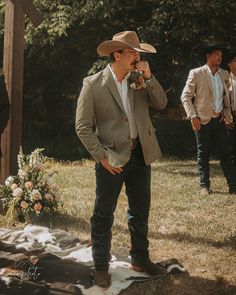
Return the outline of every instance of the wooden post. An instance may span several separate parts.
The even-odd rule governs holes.
[[[3,155],[1,162],[1,181],[5,180],[9,175],[16,174],[17,170],[17,156],[21,144],[22,128],[22,111],[23,89],[24,54],[24,33],[25,13],[36,27],[38,26],[43,20],[40,14],[34,6],[31,0],[5,0],[5,23],[4,46],[3,69],[8,94],[11,106],[11,110],[10,119],[6,128],[1,138],[1,143]]]
[[[17,155],[21,144],[22,126],[22,108],[23,86],[24,43],[24,30],[25,14],[19,2],[14,3],[9,0],[6,0],[5,15],[4,53],[3,68],[7,90],[11,106],[11,110],[10,119],[1,139],[3,155],[1,162],[1,179],[4,180],[11,174],[16,174],[17,170]]]

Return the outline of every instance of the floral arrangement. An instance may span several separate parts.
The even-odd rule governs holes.
[[[46,170],[45,163],[46,158],[42,155],[43,149],[36,149],[29,155],[24,155],[22,148],[21,147],[18,156],[18,174],[15,176],[9,176],[5,181],[5,185],[0,186],[0,195],[4,209],[7,208],[7,212],[6,217],[9,225],[14,223],[18,216],[23,216],[24,219],[31,222],[45,213],[50,213],[56,211],[61,202],[61,197],[58,186],[53,182],[53,176],[56,172],[54,171]]]

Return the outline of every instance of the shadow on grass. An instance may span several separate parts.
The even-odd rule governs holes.
[[[152,169],[154,171],[161,172],[166,174],[175,175],[181,175],[187,177],[194,177],[198,176],[197,165],[197,161],[196,164],[192,164],[186,163],[184,161],[180,163],[172,163],[174,164],[169,163],[168,165],[162,166],[153,166]],[[211,176],[223,176],[223,173],[220,164],[216,163],[210,163],[210,172]],[[186,171],[185,171],[188,167],[190,169]],[[190,171],[194,169],[196,171]]]
[[[236,250],[236,236],[233,236],[228,238],[223,241],[216,241],[209,239],[201,237],[194,237],[189,234],[183,233],[170,233],[164,234],[157,231],[149,231],[149,233],[148,237],[153,239],[160,240],[158,239],[168,240],[179,241],[177,242],[196,244],[203,244],[216,248],[230,248],[234,250]],[[121,232],[127,235],[129,235],[130,234],[128,229],[122,226],[118,225],[114,225],[113,228],[114,231]]]
[[[161,239],[174,240],[180,242],[195,244],[205,244],[211,247],[218,248],[230,248],[234,250],[236,250],[236,236],[228,237],[230,238],[223,240],[225,241],[216,241],[209,239],[201,237],[194,237],[189,234],[183,233],[174,233],[164,234],[157,232],[150,231],[149,233],[149,237],[152,238],[157,239]]]
[[[49,214],[37,221],[35,221],[35,224],[49,227],[50,228],[59,228],[68,231],[78,231],[89,232],[90,230],[90,223],[86,220],[82,218],[70,215],[66,213],[59,213],[57,212],[51,215]]]
[[[192,277],[186,274],[180,274],[176,275],[171,275],[160,282],[158,284],[157,288],[156,295],[210,295],[236,295],[236,286],[230,284],[223,278],[217,278],[216,280],[212,280],[204,278],[194,276]],[[132,295],[132,293],[127,293],[127,295]]]

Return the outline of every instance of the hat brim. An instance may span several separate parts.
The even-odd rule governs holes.
[[[139,52],[150,53],[156,53],[156,49],[151,45],[146,43],[140,43],[140,47],[134,47],[127,43],[119,41],[112,40],[108,40],[100,44],[97,48],[97,53],[101,56],[108,56],[112,53],[119,50],[126,49],[131,49],[135,50]]]
[[[225,48],[227,47],[220,43],[215,43],[213,44],[203,45],[202,48],[202,52],[205,54],[209,54],[216,50],[219,50],[223,52],[221,53],[225,53],[227,49]]]

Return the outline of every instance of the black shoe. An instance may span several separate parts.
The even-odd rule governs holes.
[[[152,262],[151,260],[148,260],[141,264],[138,264],[132,263],[132,268],[134,271],[141,272],[145,272],[150,275],[152,276],[164,274],[166,273],[166,269],[157,263]]]
[[[111,277],[107,270],[100,270],[102,271],[95,270],[94,277],[94,284],[100,286],[98,287],[107,288],[111,285]]]

